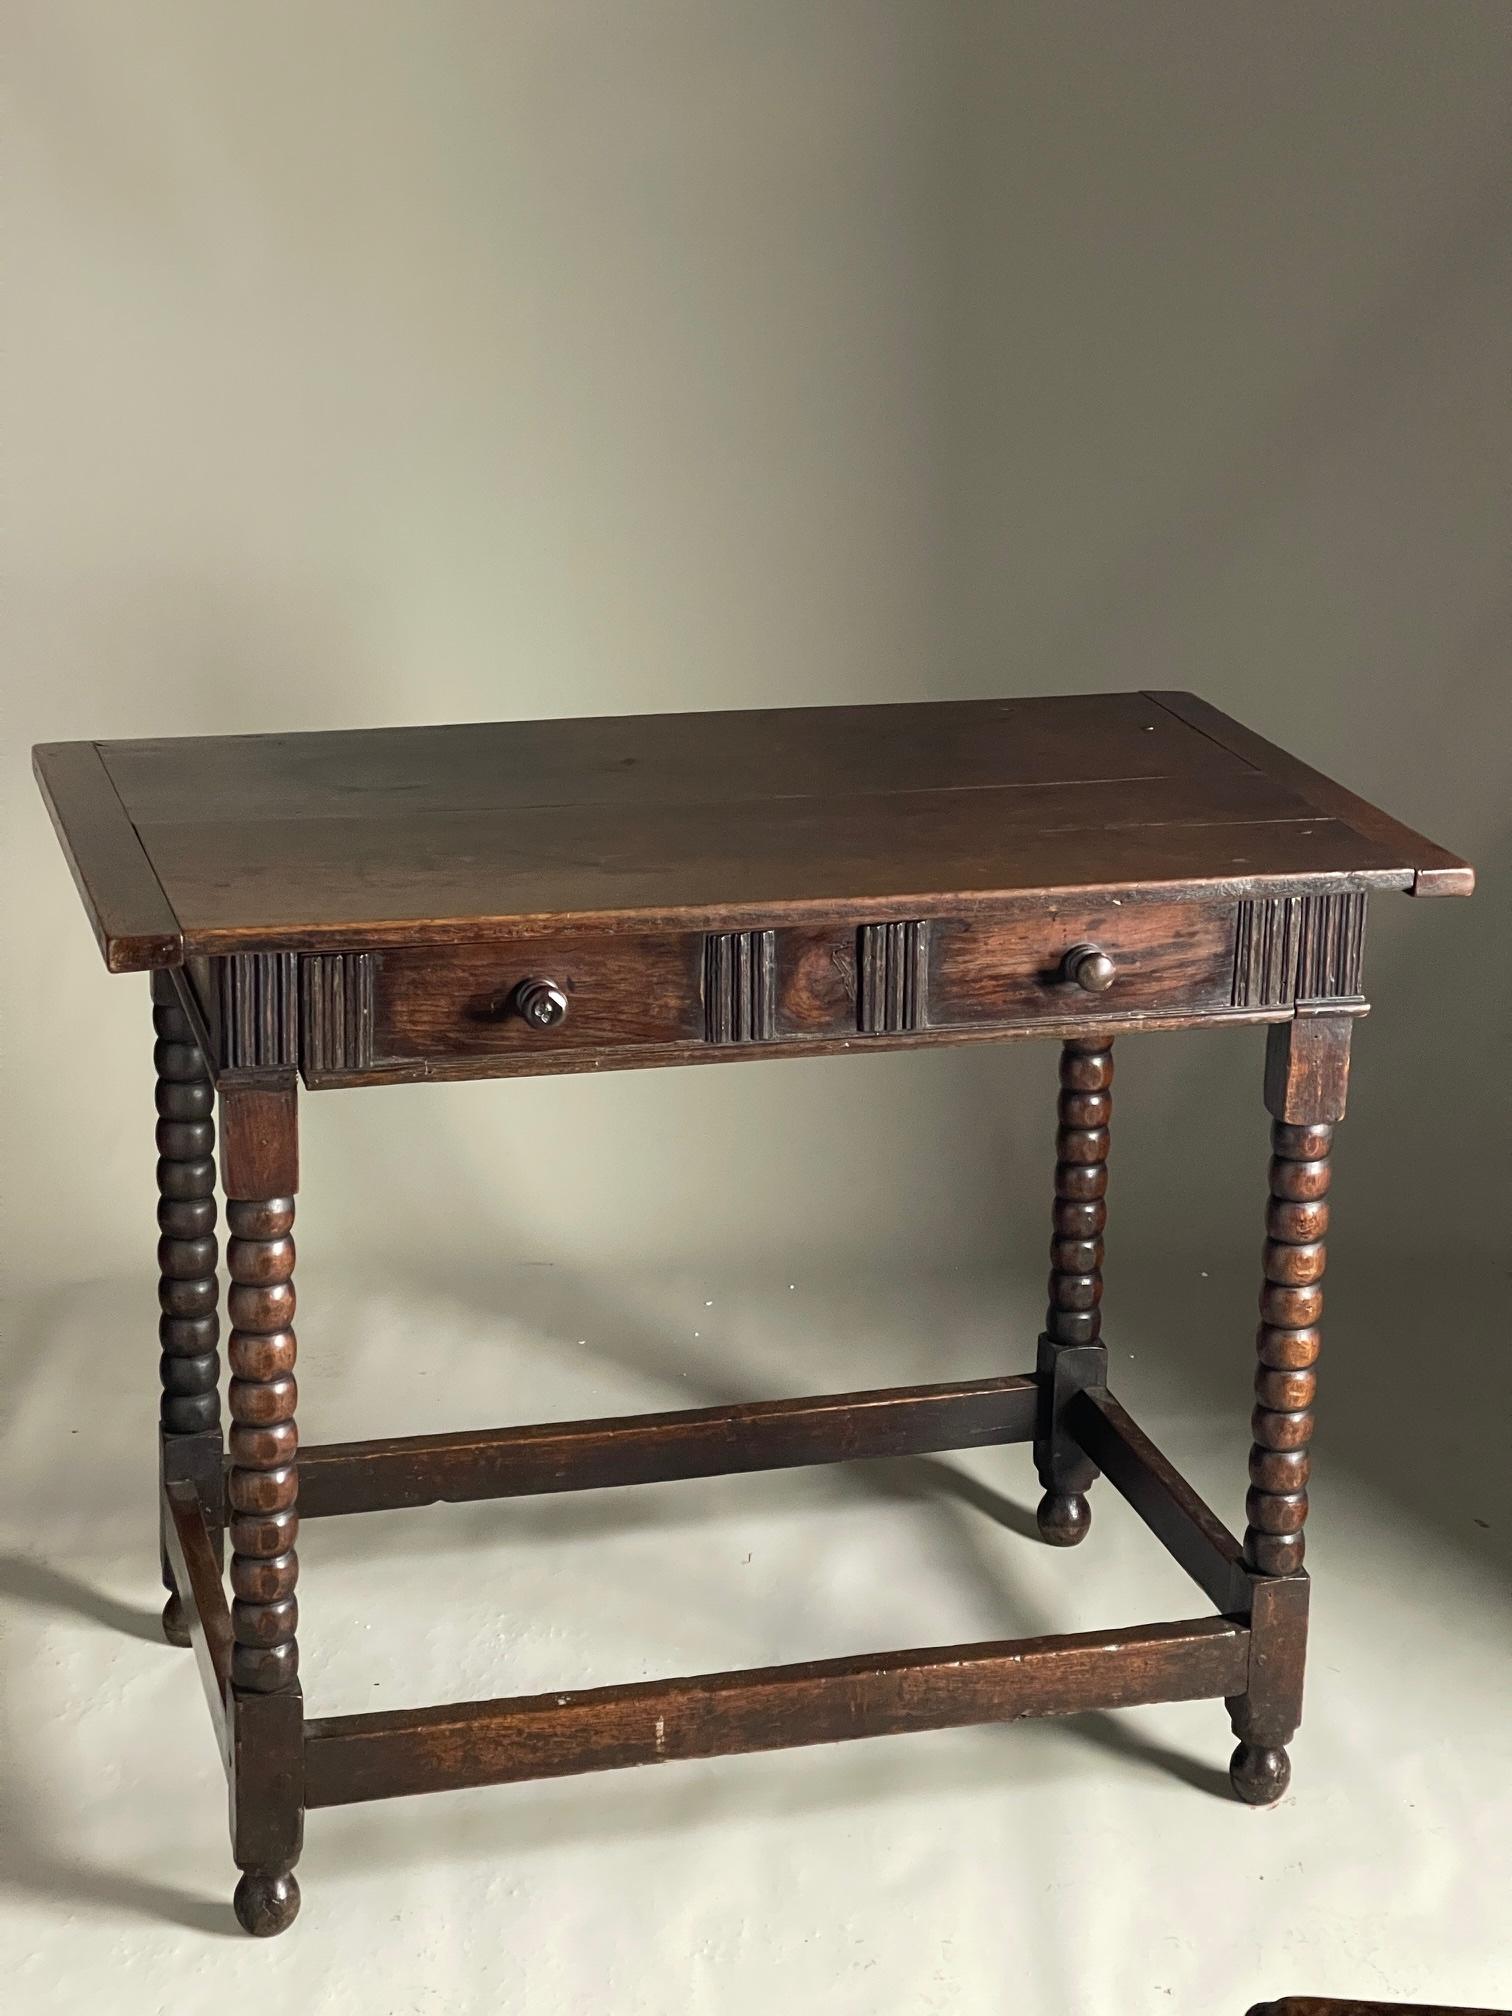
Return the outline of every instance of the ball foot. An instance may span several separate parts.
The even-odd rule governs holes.
[[[236,1918],[244,1930],[255,1937],[270,1937],[285,1931],[293,1922],[300,1908],[299,1886],[292,1873],[257,1870],[248,1870],[243,1873],[236,1887],[233,1903]]]
[[[1237,1797],[1249,1805],[1262,1806],[1274,1803],[1284,1795],[1289,1785],[1291,1774],[1290,1760],[1285,1748],[1267,1748],[1240,1741],[1232,1756],[1229,1771],[1230,1783]]]
[[[1061,1547],[1078,1545],[1086,1536],[1090,1528],[1090,1508],[1086,1497],[1078,1494],[1063,1494],[1048,1490],[1041,1500],[1036,1513],[1036,1521],[1041,1538],[1048,1544]]]
[[[176,1647],[187,1648],[191,1643],[187,1613],[176,1591],[170,1591],[162,1612],[161,1627],[166,1643]]]

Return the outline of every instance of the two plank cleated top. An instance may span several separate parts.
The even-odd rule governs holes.
[[[1395,887],[1420,894],[1468,894],[1468,865],[1189,694],[1118,694],[752,711],[249,736],[47,744],[36,751],[36,770],[109,968],[125,972],[248,951],[319,952],[452,943],[562,931],[740,930],[818,920],[970,915],[1017,897],[1128,890],[1213,895]]]

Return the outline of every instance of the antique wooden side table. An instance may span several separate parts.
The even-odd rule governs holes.
[[[1231,1782],[1251,1804],[1279,1798],[1300,1713],[1308,1586],[1302,1563],[1332,1129],[1342,1117],[1369,893],[1468,894],[1468,866],[1189,694],[1117,695],[42,746],[36,770],[109,970],[152,972],[158,1122],[161,1526],[167,1638],[194,1646],[229,1778],[238,1919],[257,1935],[291,1923],[305,1809],[431,1790],[945,1726],[1182,1699],[1223,1698],[1238,1737]],[[1062,1044],[1048,1316],[1032,1371],[956,1383],[296,1449],[293,1266],[297,1090],[804,1056],[1032,1036]],[[1133,1629],[914,1650],[520,1698],[307,1719],[297,1673],[295,1540],[299,1518],[1016,1442],[1033,1442],[1044,1540],[1070,1546],[1088,1532],[1088,1487],[1104,1472],[1207,1598],[1212,1614]],[[1099,1312],[1114,1036],[1238,1023],[1269,1024],[1264,1089],[1273,1127],[1246,1530],[1238,1542],[1109,1394]],[[220,1428],[214,1146],[217,1102],[227,1227],[230,1438]]]

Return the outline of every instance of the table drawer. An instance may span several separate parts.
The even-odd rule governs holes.
[[[1300,1001],[1359,1000],[1365,897],[1360,891],[1206,902],[1087,897],[1062,906],[1045,899],[988,914],[697,931],[570,934],[325,955],[257,954],[221,961],[211,1046],[223,1069],[298,1064],[311,1085],[354,1083],[385,1077],[487,1075],[690,1061],[716,1054],[801,1052],[805,1046],[862,1049],[869,1038],[927,1040],[1081,1024],[1179,1023],[1217,1017],[1278,1018]],[[208,967],[198,980],[203,993],[216,994]]]
[[[1233,907],[1109,901],[987,917],[734,931],[566,936],[385,952],[374,964],[371,1049],[375,1060],[524,1062],[580,1053],[783,1044],[1070,1020],[1195,1013],[1230,1007],[1236,930]],[[1074,978],[1078,954],[1093,958],[1093,989]]]
[[[929,1026],[940,1027],[1103,1016],[1180,1014],[1230,1007],[1234,977],[1235,905],[1108,901],[1018,915],[932,922],[928,931],[927,1012]]]
[[[451,947],[395,950],[382,955],[374,999],[374,1053],[378,1059],[503,1059],[621,1047],[644,1048],[700,1041],[704,1033],[701,993],[703,934],[670,933],[521,939]]]
[[[780,932],[777,956],[779,1033],[819,1037],[949,1033],[980,1028],[1226,1012],[1233,1006],[1236,906],[1123,902],[1112,898],[1062,909],[1044,905],[980,917],[901,920],[841,933],[821,928]],[[1105,960],[1084,976],[1102,986],[1077,984],[1078,954]]]

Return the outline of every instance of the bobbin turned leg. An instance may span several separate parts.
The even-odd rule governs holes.
[[[1039,1427],[1033,1450],[1044,1494],[1036,1514],[1041,1537],[1057,1547],[1079,1544],[1089,1530],[1090,1514],[1086,1494],[1098,1470],[1064,1427],[1066,1409],[1078,1391],[1106,1384],[1106,1347],[1100,1342],[1103,1241],[1113,1062],[1110,1038],[1090,1037],[1067,1040],[1061,1051],[1053,1231],[1046,1330],[1039,1340],[1036,1369],[1041,1385]]]
[[[293,1871],[303,1840],[303,1718],[297,1651],[297,1450],[292,1226],[297,1185],[296,1091],[290,1087],[227,1090],[222,1096],[223,1164],[226,1191],[231,1434],[229,1480],[233,1647],[228,1707],[233,1851],[242,1875],[235,1894],[235,1913],[245,1930],[268,1937],[292,1924],[301,1900]]]
[[[1248,1804],[1269,1804],[1283,1796],[1291,1777],[1287,1747],[1300,1721],[1307,1621],[1308,1580],[1303,1570],[1307,1492],[1323,1293],[1332,1135],[1345,1112],[1351,1021],[1303,1013],[1268,1032],[1266,1103],[1273,1119],[1254,1412],[1244,1553],[1252,1575],[1252,1663],[1249,1690],[1228,1703],[1238,1744],[1229,1767],[1233,1789]]]
[[[207,1524],[219,1560],[223,1521],[223,1448],[219,1394],[214,1094],[204,1058],[167,972],[152,975],[156,1075],[160,1380],[159,1463],[163,1482],[193,1482],[204,1504]],[[187,1617],[160,1538],[163,1584],[168,1593],[161,1624],[168,1643],[183,1647],[190,1643]]]

